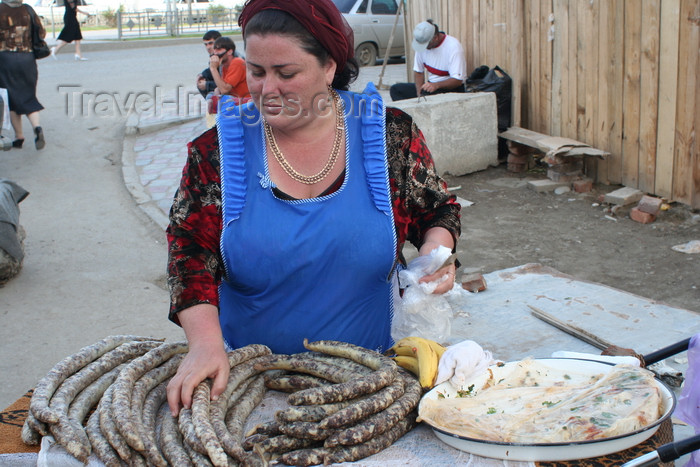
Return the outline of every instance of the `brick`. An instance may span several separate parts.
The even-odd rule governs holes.
[[[646,224],[654,222],[656,217],[655,215],[642,211],[637,207],[635,207],[630,210],[630,218],[635,221],[644,224]]]
[[[528,156],[534,154],[536,151],[536,149],[525,145],[508,140],[507,142],[507,146],[510,152],[510,153],[521,156]]]
[[[604,201],[611,204],[626,205],[632,204],[638,202],[645,194],[639,190],[633,188],[627,187],[623,187],[613,191],[605,195]]]
[[[568,173],[564,172],[559,172],[554,170],[548,169],[547,173],[547,177],[552,180],[556,182],[571,182],[581,177],[582,173],[581,171],[576,171]]]
[[[591,179],[583,179],[579,180],[575,180],[572,185],[575,192],[580,193],[587,193],[592,191],[592,186],[593,184]]]
[[[512,153],[509,153],[507,157],[507,161],[510,165],[510,163],[519,164],[528,164],[530,155],[520,155]]]
[[[657,216],[660,210],[663,203],[662,199],[646,195],[644,195],[640,200],[637,207],[640,211],[651,214]]]
[[[527,172],[528,168],[527,164],[522,164],[508,163],[507,165],[507,169],[509,172],[518,173],[522,173]]]
[[[462,288],[471,292],[475,293],[484,291],[487,287],[486,282],[482,274],[478,273],[471,274],[462,276]]]

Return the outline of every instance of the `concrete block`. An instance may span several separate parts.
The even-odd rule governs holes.
[[[643,192],[637,189],[628,187],[623,187],[613,191],[605,195],[604,201],[607,203],[621,205],[627,205],[632,204],[637,202],[644,196]]]
[[[569,182],[559,182],[548,179],[544,179],[540,180],[528,181],[528,188],[535,190],[537,192],[547,192],[554,191],[556,188],[564,186],[569,186]]]
[[[415,122],[423,133],[433,157],[438,173],[459,176],[479,171],[498,164],[498,139],[496,98],[494,93],[444,93],[417,99],[387,102],[387,106],[399,108],[412,116]]]

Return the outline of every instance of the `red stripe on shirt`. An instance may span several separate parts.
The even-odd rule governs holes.
[[[449,71],[441,70],[432,67],[426,64],[424,64],[425,68],[432,74],[439,76],[449,76]]]

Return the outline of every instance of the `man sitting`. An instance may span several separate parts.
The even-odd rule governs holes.
[[[208,66],[207,68],[197,75],[196,85],[202,96],[202,97],[206,98],[208,94],[213,92],[216,87],[216,83],[215,83]],[[205,33],[203,37],[203,44],[209,58],[213,53],[213,47],[216,39],[222,36],[217,30],[210,30]]]
[[[216,86],[214,93],[216,95],[231,95],[242,101],[249,99],[250,95],[246,80],[246,69],[245,62],[242,58],[234,56],[235,50],[235,44],[229,37],[221,37],[215,40],[213,48],[213,53],[210,57],[210,64],[209,68]]]
[[[414,98],[418,96],[450,92],[465,92],[464,81],[466,77],[466,59],[462,45],[457,39],[439,30],[438,26],[430,20],[419,23],[413,31],[414,38],[412,44],[415,51],[414,66],[414,77],[415,83],[397,83],[391,86],[390,95],[393,101]]]

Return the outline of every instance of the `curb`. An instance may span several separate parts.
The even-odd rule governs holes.
[[[189,122],[203,117],[199,116],[175,117],[159,122],[141,125],[138,114],[132,114],[127,117],[125,126],[122,153],[122,173],[124,184],[139,208],[164,231],[170,222],[168,217],[153,200],[141,183],[135,164],[135,155],[134,146],[136,136],[153,133],[169,127]]]

